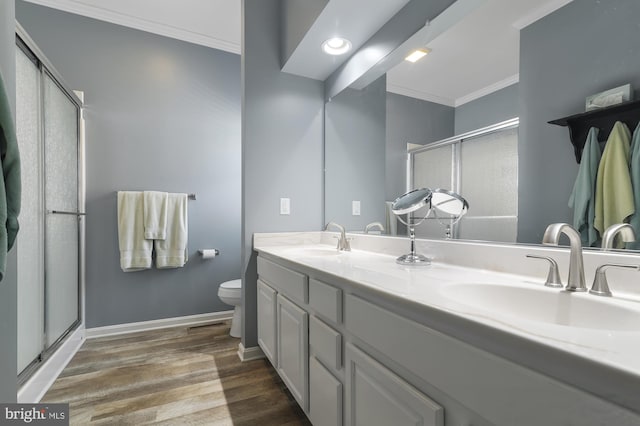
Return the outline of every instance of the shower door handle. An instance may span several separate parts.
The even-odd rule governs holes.
[[[87,214],[83,212],[73,212],[65,211],[53,210],[49,210],[48,213],[51,214],[59,214],[68,215],[83,216]]]

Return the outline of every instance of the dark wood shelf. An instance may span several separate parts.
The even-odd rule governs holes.
[[[629,128],[632,133],[640,120],[640,101],[630,101],[613,106],[590,111],[550,121],[547,123],[568,127],[577,162],[579,163],[581,158],[582,152],[589,129],[593,127],[600,129],[599,136],[599,140],[602,142],[606,141],[616,121],[624,122]]]

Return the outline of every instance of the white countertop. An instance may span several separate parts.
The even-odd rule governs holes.
[[[397,255],[354,249],[350,252],[333,252],[336,247],[322,242],[328,242],[327,238],[310,233],[302,234],[282,234],[285,238],[279,238],[273,233],[254,240],[254,247],[258,252],[273,256],[347,280],[364,289],[391,296],[396,303],[405,304],[405,308],[432,310],[466,320],[472,325],[454,336],[463,340],[468,336],[486,331],[501,333],[518,341],[537,344],[541,352],[536,354],[522,353],[523,364],[555,377],[559,366],[566,370],[576,367],[574,371],[560,372],[563,380],[632,409],[640,414],[640,402],[636,396],[629,397],[628,392],[640,393],[640,302],[628,297],[603,298],[585,293],[570,293],[543,286],[544,275],[535,277],[460,266],[435,261],[429,266],[411,267],[399,265],[395,262]],[[506,291],[514,288],[529,290],[543,297],[562,298],[563,306],[569,306],[579,299],[590,310],[595,318],[608,308],[629,312],[630,320],[624,315],[621,321],[603,317],[601,326],[596,320],[587,327],[564,325],[524,318],[509,308],[508,300],[503,302],[506,310],[490,308],[491,300],[481,305],[475,305],[472,297],[465,297],[471,285],[481,286],[487,283],[498,295],[503,285]],[[515,348],[495,348],[498,355],[505,352],[510,353],[512,361]],[[558,365],[553,357],[562,354],[565,361]],[[505,339],[505,346],[513,343],[513,339]],[[611,377],[608,382],[603,383],[603,378]],[[585,375],[594,377],[595,384]],[[545,355],[544,349],[553,350]],[[559,318],[565,313],[557,312]]]

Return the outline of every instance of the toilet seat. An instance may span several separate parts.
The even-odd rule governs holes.
[[[237,279],[233,280],[224,282],[220,285],[220,288],[229,289],[241,289],[241,279]]]
[[[235,280],[229,281],[222,283],[219,287],[218,294],[219,298],[233,299],[224,303],[233,304],[236,302],[240,302],[242,291],[241,286],[241,282],[240,278]]]

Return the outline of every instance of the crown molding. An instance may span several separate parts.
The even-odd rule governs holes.
[[[24,0],[28,2],[79,15],[152,33],[208,47],[233,53],[240,54],[242,47],[238,44],[181,28],[110,10],[105,8],[87,5],[77,1],[71,0]]]
[[[544,4],[540,7],[534,10],[530,13],[520,18],[511,25],[518,30],[521,30],[531,24],[553,12],[569,3],[574,0],[551,0]]]
[[[456,102],[451,98],[447,98],[436,95],[418,90],[404,87],[387,82],[387,92],[395,93],[396,94],[410,97],[447,106],[454,107]]]
[[[454,107],[458,107],[464,104],[480,98],[504,88],[519,82],[519,73],[514,75],[506,78],[476,91],[456,99],[454,103]]]

